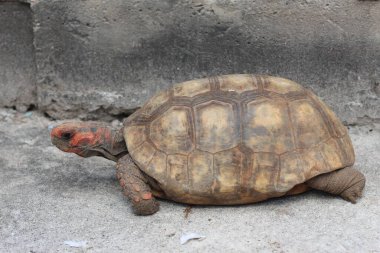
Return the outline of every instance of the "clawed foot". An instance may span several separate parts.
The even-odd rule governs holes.
[[[355,204],[360,197],[362,196],[362,192],[364,188],[365,184],[365,179],[362,179],[349,188],[344,191],[341,195],[342,198]]]
[[[149,215],[153,214],[159,210],[159,204],[154,197],[152,193],[151,189],[145,176],[133,161],[129,155],[126,155],[119,160],[117,166],[117,176],[119,180],[121,186],[123,187],[124,193],[128,198],[132,204],[133,212],[137,215]]]
[[[141,216],[150,215],[156,213],[159,209],[159,203],[155,198],[151,196],[151,198],[147,199],[132,200],[133,208],[133,212],[137,215],[143,215]]]

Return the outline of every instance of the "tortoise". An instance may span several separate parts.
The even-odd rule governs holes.
[[[354,204],[361,195],[365,184],[365,176],[353,167],[355,157],[348,131],[328,106],[317,97],[313,92],[290,80],[278,77],[243,74],[217,76],[184,82],[170,89],[160,92],[150,99],[146,104],[124,120],[122,129],[115,129],[106,123],[94,122],[69,122],[56,126],[51,132],[52,143],[65,152],[71,152],[83,157],[100,156],[117,162],[117,177],[125,195],[130,199],[135,215],[149,215],[159,210],[159,204],[155,197],[196,205],[229,205],[253,203],[280,196],[298,194],[314,188],[315,189],[338,195]]]

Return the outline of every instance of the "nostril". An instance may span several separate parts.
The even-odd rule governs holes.
[[[71,139],[73,134],[70,132],[65,132],[61,134],[61,139],[66,140],[70,140]]]

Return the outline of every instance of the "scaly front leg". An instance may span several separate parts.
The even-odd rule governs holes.
[[[159,204],[153,196],[150,186],[147,183],[148,181],[129,155],[126,155],[119,159],[116,167],[117,169],[117,177],[121,186],[123,187],[124,193],[129,199],[131,201],[134,213],[138,215],[151,215],[159,210]]]

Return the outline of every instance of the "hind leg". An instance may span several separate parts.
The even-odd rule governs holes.
[[[124,193],[129,199],[131,201],[134,213],[138,215],[149,215],[157,212],[159,208],[159,204],[153,196],[151,188],[148,184],[148,180],[133,161],[129,155],[125,155],[125,156],[119,159],[117,165],[117,177],[119,180],[121,186],[123,187]]]
[[[357,199],[362,196],[362,192],[364,188],[365,184],[365,178],[363,174],[357,170],[351,167],[348,167],[328,173],[322,174],[305,182],[311,188],[327,192],[331,194],[338,195],[344,199],[353,203],[356,203]]]

